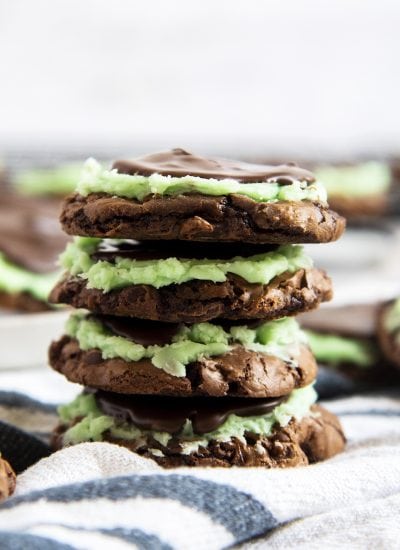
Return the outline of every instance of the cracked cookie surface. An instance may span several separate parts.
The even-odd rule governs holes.
[[[226,354],[202,359],[186,366],[186,376],[180,377],[174,376],[156,367],[147,359],[133,362],[118,358],[103,360],[100,351],[96,349],[82,351],[77,340],[68,336],[64,336],[51,344],[49,355],[50,365],[72,382],[87,386],[117,393],[136,394],[149,394],[179,396],[190,396],[201,395],[222,396],[273,397],[288,394],[294,389],[310,384],[316,375],[316,362],[308,347],[301,346],[297,367],[277,357],[246,349],[238,345]]]
[[[92,193],[85,197],[78,194],[69,196],[64,202],[60,220],[65,232],[72,235],[143,240],[154,239],[227,242],[270,243],[274,244],[331,242],[337,240],[345,229],[345,219],[325,206],[306,201],[257,202],[250,198],[241,195],[221,196],[190,195],[168,196],[151,196],[142,201],[112,196],[102,193]]]
[[[324,271],[316,269],[301,269],[293,274],[285,273],[275,278],[267,285],[249,283],[239,276],[229,275],[225,282],[219,283],[208,281],[191,281],[178,285],[171,285],[157,289],[148,285],[132,285],[105,293],[98,289],[88,289],[85,279],[77,277],[67,277],[58,283],[51,293],[50,298],[51,303],[63,303],[78,308],[84,308],[96,313],[124,316],[134,316],[139,318],[171,322],[185,322],[192,323],[216,318],[235,319],[261,319],[271,320],[314,309],[322,302],[332,299],[332,286],[331,281]]]

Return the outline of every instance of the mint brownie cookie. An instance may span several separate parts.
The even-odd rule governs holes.
[[[74,194],[64,201],[61,222],[64,230],[71,235],[112,238],[207,241],[287,244],[292,243],[330,242],[340,238],[345,226],[345,219],[328,208],[326,191],[310,172],[293,165],[272,166],[251,164],[223,159],[195,156],[179,148],[131,160],[116,161],[110,171],[92,159],[88,161]]]
[[[55,435],[55,443],[57,447],[88,441],[109,441],[128,448],[137,453],[154,460],[164,467],[189,466],[217,466],[221,467],[238,466],[289,467],[305,465],[334,456],[344,448],[345,440],[340,424],[336,417],[315,403],[317,396],[311,385],[281,397],[269,399],[223,398],[170,398],[150,396],[124,396],[106,392],[89,390],[79,396],[70,404],[60,408],[60,425]]]
[[[192,244],[175,241],[163,242],[147,241],[140,243],[134,241],[85,238],[75,238],[61,258],[61,263],[66,271],[64,278],[55,286],[50,298],[53,303],[65,303],[78,308],[85,308],[97,313],[136,317],[169,322],[199,322],[215,318],[238,319],[273,319],[316,308],[320,302],[329,300],[332,295],[331,281],[325,272],[314,268],[311,259],[300,246],[291,245],[275,246],[245,245],[236,243],[200,243]]]
[[[74,313],[67,324],[65,336],[50,346],[50,365],[72,382],[117,393],[183,396],[225,396],[276,397],[311,383],[316,375],[316,363],[308,347],[306,338],[294,319],[286,318],[275,321],[254,323],[249,325],[213,322],[187,325],[183,324],[161,323],[126,318],[79,313]]]

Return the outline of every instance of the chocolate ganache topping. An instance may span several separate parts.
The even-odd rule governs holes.
[[[140,396],[117,394],[100,390],[93,390],[88,388],[86,391],[94,394],[98,406],[103,413],[122,422],[133,423],[138,429],[167,432],[174,435],[181,431],[187,419],[191,420],[194,433],[201,435],[215,430],[224,423],[231,414],[244,417],[264,415],[269,413],[287,398],[286,396],[275,398],[232,398],[226,397],[184,398],[153,396]]]
[[[177,177],[183,177],[188,175],[219,180],[226,179],[233,179],[243,183],[267,182],[271,183],[290,184],[294,181],[305,181],[309,183],[315,181],[313,174],[292,164],[284,164],[277,166],[254,164],[220,158],[207,158],[194,155],[180,148],[176,148],[169,151],[157,153],[130,160],[119,160],[114,162],[113,168],[123,174],[148,176],[155,173]]]
[[[102,241],[95,252],[90,256],[97,261],[107,261],[113,263],[118,258],[125,258],[135,260],[160,260],[173,257],[181,259],[195,259],[228,260],[237,256],[244,257],[248,257],[277,249],[277,245],[262,245],[238,243],[211,243],[199,242],[194,245],[190,242],[180,241],[151,241],[141,242],[130,240],[122,243],[110,243],[106,241]]]
[[[170,323],[109,315],[91,314],[90,318],[97,320],[116,336],[120,336],[140,345],[146,346],[157,345],[162,346],[172,343],[173,337],[178,333],[179,329],[182,325],[178,323]],[[261,325],[264,321],[259,319],[246,321],[240,320],[235,321],[231,320],[217,319],[208,322],[221,326],[224,330],[228,332],[232,326],[244,325],[249,328],[254,329]]]
[[[173,337],[178,332],[180,324],[174,323],[166,323],[158,321],[151,321],[142,319],[119,317],[108,315],[92,315],[93,318],[98,320],[116,336],[120,336],[140,345],[146,346],[157,345],[162,346],[171,343]]]

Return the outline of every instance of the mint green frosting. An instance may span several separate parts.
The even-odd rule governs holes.
[[[27,292],[39,300],[46,301],[51,290],[59,277],[59,272],[48,274],[37,274],[24,269],[12,263],[0,252],[0,290],[11,294],[23,292]]]
[[[68,244],[66,249],[60,258],[61,265],[73,275],[78,275],[87,280],[87,287],[100,289],[105,292],[135,284],[145,284],[158,288],[173,284],[179,284],[192,280],[207,280],[215,282],[221,282],[225,281],[229,273],[238,275],[250,283],[258,283],[267,284],[275,277],[287,271],[294,272],[302,268],[308,268],[312,266],[312,261],[300,245],[282,245],[275,251],[255,255],[248,258],[238,257],[227,260],[187,259],[180,259],[173,257],[167,259],[149,260],[137,260],[126,258],[118,258],[112,263],[105,261],[95,261],[90,256],[96,249],[101,239],[76,237],[73,242]]]
[[[305,333],[308,339],[312,351],[316,358],[320,362],[327,363],[334,366],[343,363],[348,363],[353,364],[359,367],[366,368],[370,367],[377,361],[376,351],[373,345],[369,342],[355,338],[349,338],[336,335],[319,333],[307,330]]]
[[[318,180],[322,182],[327,191],[328,196],[361,197],[379,195],[387,191],[391,182],[391,174],[389,166],[385,163],[372,161],[354,165],[344,166],[320,166],[314,170],[315,176]]]
[[[79,180],[82,169],[81,164],[71,164],[73,163],[47,169],[33,169],[19,172],[15,177],[15,184],[22,193],[29,195],[65,195],[74,191]]]
[[[277,183],[248,183],[244,184],[232,179],[219,180],[211,178],[204,178],[187,175],[183,177],[164,176],[156,173],[148,176],[120,174],[114,169],[104,169],[95,159],[88,159],[85,164],[76,191],[83,196],[93,193],[102,192],[113,195],[141,201],[144,197],[154,194],[171,196],[175,195],[195,193],[206,195],[220,196],[238,194],[246,196],[258,202],[297,201],[304,200],[325,203],[327,198],[325,189],[322,184],[318,182],[308,183],[304,181],[296,181],[289,185],[281,185]]]
[[[400,329],[400,299],[399,297],[388,310],[385,315],[384,323],[386,330],[392,333]]]
[[[216,430],[200,436],[194,433],[191,422],[187,420],[185,425],[178,437],[182,448],[182,452],[187,454],[195,450],[200,446],[207,446],[210,441],[227,442],[233,437],[243,440],[246,432],[266,437],[270,436],[275,426],[285,427],[292,418],[299,420],[311,414],[310,407],[316,402],[317,396],[312,384],[303,388],[292,391],[287,400],[276,407],[268,414],[255,416],[241,417],[234,414],[229,415],[226,421]],[[59,407],[60,421],[67,426],[71,423],[75,424],[64,433],[64,444],[75,444],[87,441],[101,441],[106,431],[113,437],[119,439],[134,440],[151,435],[165,447],[171,437],[169,433],[144,431],[136,427],[132,424],[122,423],[111,417],[103,414],[97,406],[94,396],[90,394],[81,394],[72,403]],[[81,417],[81,421],[76,422]]]
[[[235,345],[242,345],[249,349],[263,353],[273,355],[294,363],[301,343],[305,342],[305,338],[296,321],[291,318],[284,318],[274,321],[267,322],[253,329],[243,326],[232,327],[228,333],[221,326],[209,323],[198,323],[191,325],[182,325],[170,344],[162,346],[155,345],[146,347],[120,336],[113,335],[99,320],[87,317],[85,313],[77,312],[72,314],[67,323],[66,332],[69,336],[77,339],[82,350],[97,349],[101,351],[103,359],[120,358],[129,362],[135,362],[145,358],[151,359],[153,365],[174,376],[181,377],[186,376],[186,365],[206,357],[216,356],[226,353]]]

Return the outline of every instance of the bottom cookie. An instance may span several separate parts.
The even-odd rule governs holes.
[[[106,441],[123,446],[141,455],[152,459],[165,468],[181,466],[204,466],[227,467],[233,466],[279,468],[302,466],[326,459],[342,451],[345,444],[345,437],[338,419],[322,407],[314,404],[316,397],[312,385],[292,392],[288,397],[266,400],[218,398],[219,402],[205,398],[194,402],[186,398],[182,400],[184,411],[178,407],[159,408],[160,398],[141,397],[134,403],[133,396],[119,396],[104,392],[82,394],[71,404],[60,409],[61,423],[54,436],[54,443],[57,448],[85,441]]]

